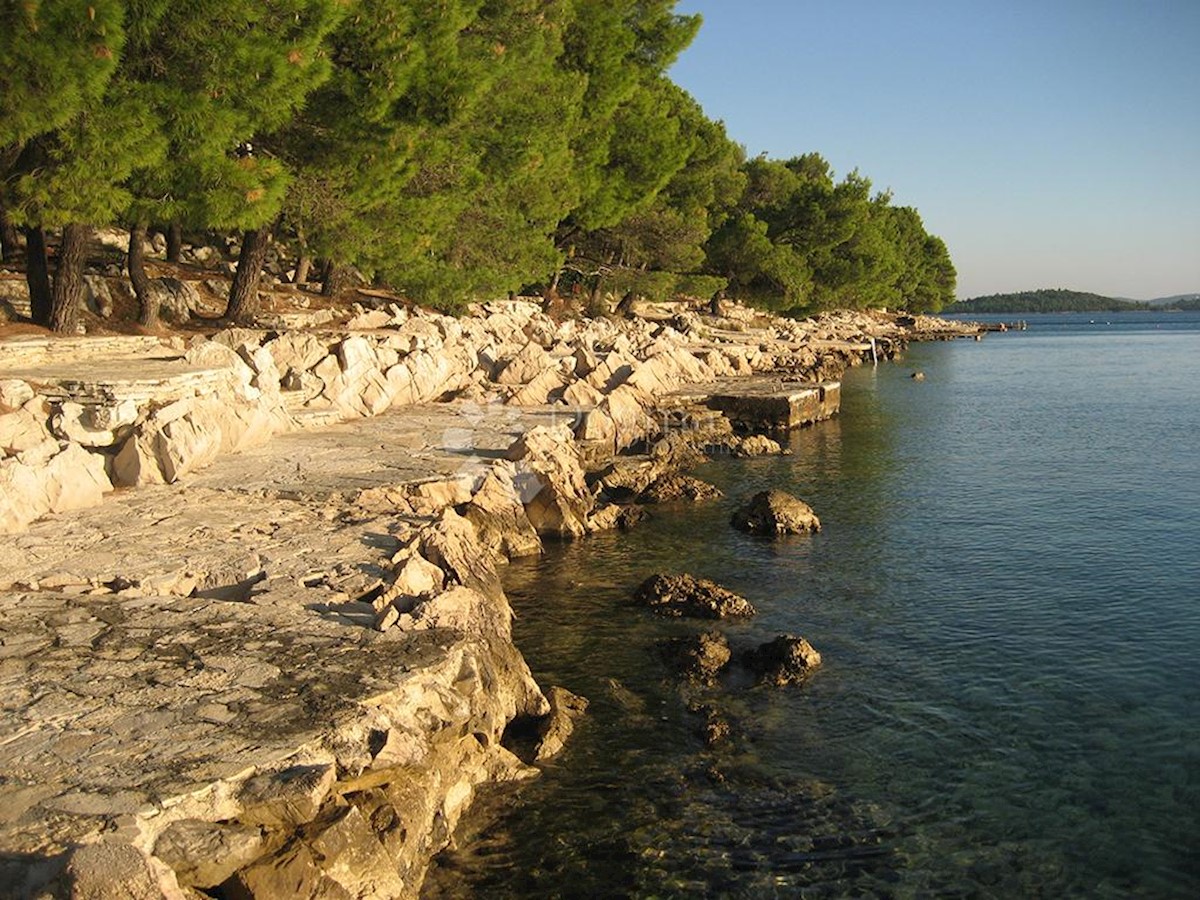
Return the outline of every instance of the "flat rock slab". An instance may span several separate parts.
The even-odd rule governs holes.
[[[363,599],[379,586],[402,539],[426,520],[394,511],[371,512],[348,501],[372,487],[396,487],[471,472],[499,457],[518,433],[563,413],[457,403],[415,408],[322,431],[284,436],[254,451],[226,456],[188,482],[117,492],[98,507],[46,518],[0,544],[0,806],[0,853],[46,857],[157,805],[257,767],[270,766],[312,743],[371,696],[390,689],[415,670],[445,661],[452,637],[444,632],[373,631],[374,609]]]
[[[128,818],[224,779],[290,758],[302,746],[316,741],[359,702],[393,687],[408,671],[440,658],[446,636],[435,632],[379,637],[315,613],[300,615],[292,604],[269,607],[192,598],[145,598],[138,601],[40,592],[0,594],[0,769],[6,774],[0,790],[0,848],[7,853],[50,855]]]
[[[180,352],[171,350],[159,338],[147,336],[120,336],[74,337],[32,335],[6,338],[0,345],[0,372],[23,372],[35,369],[52,374],[57,373],[65,377],[85,377],[90,366],[120,357],[128,361],[136,360],[139,371],[147,358],[178,356]]]
[[[563,407],[513,407],[465,402],[410,406],[372,418],[331,426],[322,430],[276,436],[269,444],[231,456],[192,477],[191,484],[198,487],[249,492],[265,492],[312,499],[348,496],[360,491],[448,478],[473,478],[481,475],[526,431],[535,426],[574,422],[574,415]]]
[[[129,361],[105,359],[88,361],[69,366],[34,366],[6,372],[39,387],[39,392],[55,400],[69,399],[78,402],[107,402],[130,400],[140,403],[154,400],[166,403],[185,397],[214,393],[229,381],[229,369],[190,365],[179,359],[158,358],[137,361],[135,366]]]

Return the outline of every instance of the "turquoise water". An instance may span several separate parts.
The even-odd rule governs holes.
[[[489,795],[429,878],[427,897],[635,896],[840,897],[1200,897],[1200,337],[1197,314],[1029,316],[1029,331],[912,347],[903,361],[848,372],[839,418],[795,434],[789,458],[713,462],[699,474],[727,490],[725,502],[665,509],[634,533],[597,536],[511,568],[505,582],[518,614],[517,640],[539,679],[589,696],[593,706],[569,750],[534,784]],[[657,619],[627,604],[632,586],[659,569],[712,577],[752,599],[761,612],[753,621],[721,626],[736,651],[786,631],[804,634],[822,653],[826,664],[807,684],[782,690],[752,687],[737,671],[712,689],[680,688],[654,650],[655,641],[702,627]],[[789,489],[811,503],[825,525],[821,534],[767,542],[733,532],[727,520],[737,501],[767,486]],[[735,737],[725,748],[705,749],[688,702],[712,703],[733,723]]]

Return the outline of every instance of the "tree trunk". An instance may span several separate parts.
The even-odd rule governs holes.
[[[182,228],[180,224],[176,222],[172,222],[168,224],[165,235],[166,239],[166,261],[173,263],[179,263],[182,244]]]
[[[237,322],[250,322],[257,315],[259,308],[258,288],[268,249],[268,237],[272,227],[268,224],[256,230],[244,232],[237,268],[230,289],[229,298],[224,317]]]
[[[300,285],[307,283],[312,265],[312,258],[306,253],[301,253],[298,258],[293,279],[293,284]]]
[[[87,244],[91,226],[74,223],[64,225],[53,286],[49,326],[56,333],[68,333],[73,331],[86,290],[83,275]]]
[[[158,323],[158,305],[151,292],[150,282],[145,269],[145,241],[149,227],[145,221],[139,221],[133,225],[130,231],[130,239],[127,260],[130,281],[139,304],[139,324],[147,328],[155,328]]]
[[[0,206],[0,261],[8,263],[15,262],[18,250],[18,238],[17,229],[8,218],[4,209]]]
[[[345,267],[337,264],[331,259],[327,263],[323,276],[321,295],[327,297],[335,297],[344,290],[347,280],[347,273]]]
[[[26,277],[29,290],[31,309],[31,319],[36,324],[49,327],[52,302],[52,297],[44,229],[39,226],[25,228],[27,262]]]

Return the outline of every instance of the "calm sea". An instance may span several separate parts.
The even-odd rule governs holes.
[[[699,472],[730,495],[718,504],[666,508],[636,532],[595,537],[512,567],[505,581],[518,613],[517,640],[541,682],[561,684],[591,699],[591,710],[568,751],[535,783],[489,794],[428,880],[427,897],[1200,897],[1200,314],[1028,316],[1029,331],[912,347],[903,361],[848,372],[840,417],[794,435],[789,458],[715,462]],[[736,652],[785,631],[803,634],[822,652],[826,664],[807,684],[782,690],[753,687],[737,671],[712,689],[679,687],[653,648],[657,640],[704,626],[656,619],[627,604],[632,587],[661,569],[714,578],[752,599],[761,614],[744,624],[721,624]],[[825,527],[819,535],[768,541],[747,538],[727,525],[736,502],[767,486],[791,490],[813,505]],[[729,745],[708,750],[696,733],[698,703],[712,704],[735,726]]]

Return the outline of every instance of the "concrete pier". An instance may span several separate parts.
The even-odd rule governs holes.
[[[737,431],[756,432],[773,432],[788,431],[831,418],[836,414],[841,406],[841,382],[803,383],[772,382],[762,383],[749,382],[731,390],[714,391],[708,398],[707,407],[725,414]]]

